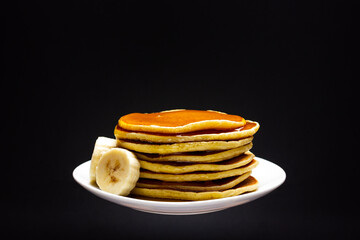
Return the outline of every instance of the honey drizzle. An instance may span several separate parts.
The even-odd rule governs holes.
[[[120,121],[121,121],[127,124],[136,125],[150,126],[152,125],[156,126],[169,127],[180,127],[192,123],[204,121],[209,120],[225,120],[234,122],[238,122],[240,126],[244,125],[244,120],[241,116],[227,114],[213,111],[189,110],[178,110],[174,111],[168,111],[156,113],[149,113],[145,114],[141,113],[132,113],[121,117]]]

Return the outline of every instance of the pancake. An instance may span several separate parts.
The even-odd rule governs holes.
[[[256,190],[258,187],[258,181],[253,177],[251,176],[249,177],[232,188],[227,190],[221,191],[195,192],[197,191],[184,191],[168,189],[152,189],[148,188],[136,187],[132,190],[131,194],[136,195],[154,198],[169,199],[174,199],[195,201],[202,200],[216,199],[228,197],[235,196],[239,195],[243,193]]]
[[[250,171],[258,165],[258,160],[257,162],[254,158],[251,162],[243,166],[233,169],[222,171],[201,171],[189,173],[181,174],[158,173],[147,170],[141,169],[140,172],[140,178],[144,178],[155,179],[165,181],[179,182],[196,181],[204,181],[220,179],[244,174],[246,172]]]
[[[246,124],[243,126],[238,128],[225,131],[226,130],[211,130],[197,131],[188,133],[170,134],[151,133],[145,132],[137,132],[126,130],[120,127],[119,124],[115,127],[114,134],[118,139],[123,139],[143,141],[147,142],[166,143],[188,142],[197,141],[209,141],[230,140],[234,140],[249,137],[254,135],[258,131],[259,127],[259,123],[246,120]]]
[[[178,110],[173,110],[154,113],[132,113],[124,116],[119,119],[118,124],[122,129],[133,131],[147,132],[164,133],[183,133],[203,130],[212,129],[225,130],[238,128],[244,126],[246,122],[244,118],[236,115],[232,115],[220,112],[208,110],[209,111],[192,110],[176,109]]]
[[[251,149],[253,145],[251,141],[250,143],[240,147],[228,150],[218,151],[191,152],[184,153],[166,154],[148,154],[144,153],[134,152],[138,159],[149,161],[158,162],[188,162],[201,163],[208,162],[206,163],[217,162],[227,160],[233,158],[242,154]]]
[[[252,161],[255,155],[250,152],[248,152],[241,155],[231,159],[219,162],[213,163],[186,163],[166,162],[156,163],[143,160],[139,160],[141,168],[154,172],[163,173],[174,173],[172,174],[186,173],[198,171],[223,171],[232,169],[240,167],[245,165]]]
[[[249,151],[253,146],[252,141],[254,136],[260,127],[259,123],[245,119],[239,116],[210,110],[206,111],[177,109],[155,113],[132,113],[121,117],[115,126],[114,133],[116,140],[116,146],[130,150],[135,154],[141,164],[140,177],[131,193],[131,196],[162,200],[166,199],[174,201],[189,200],[200,200],[220,198],[238,195],[250,191],[256,190],[258,186],[257,180],[250,176],[252,171],[259,163]]]
[[[137,181],[136,187],[142,188],[146,188],[155,189],[153,188],[162,189],[169,189],[185,191],[194,191],[198,192],[215,191],[221,191],[229,189],[233,187],[243,181],[251,175],[251,170],[241,175],[227,178],[210,181],[185,182],[169,182],[151,179],[147,179],[141,178]]]
[[[167,154],[183,152],[205,151],[224,150],[235,148],[248,144],[252,141],[253,137],[250,137],[237,140],[227,141],[212,141],[190,142],[181,143],[165,144],[153,144],[145,142],[123,140],[117,139],[117,146],[120,147],[139,152],[148,153]]]

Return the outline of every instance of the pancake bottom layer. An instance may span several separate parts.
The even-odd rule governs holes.
[[[151,179],[140,178],[135,186],[141,188],[156,189],[168,189],[186,191],[202,192],[215,191],[223,191],[232,188],[249,177],[251,173],[251,170],[241,175],[222,179],[206,181],[186,182],[170,182]]]
[[[239,195],[243,193],[256,190],[258,187],[258,181],[254,177],[250,176],[249,177],[232,188],[227,190],[221,191],[198,192],[194,191],[185,191],[166,189],[152,189],[139,187],[135,187],[130,194],[136,195],[154,198],[169,199],[188,200],[193,201],[215,199],[229,197]]]

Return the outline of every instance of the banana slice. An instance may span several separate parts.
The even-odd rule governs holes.
[[[139,178],[140,172],[140,164],[133,153],[125,149],[117,148],[113,148],[102,155],[100,160],[96,169],[96,182],[101,190],[111,193],[124,196],[128,195],[135,186]]]
[[[90,170],[90,181],[93,182],[96,180],[96,168],[100,159],[103,154],[112,148],[116,147],[116,140],[114,139],[109,138],[105,137],[98,137],[96,141],[91,159]]]

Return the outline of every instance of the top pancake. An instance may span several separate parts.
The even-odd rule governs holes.
[[[185,133],[210,129],[223,130],[228,130],[243,127],[246,123],[245,119],[236,115],[232,115],[220,112],[208,110],[206,111],[177,109],[179,110],[173,110],[156,113],[134,113],[126,115],[120,118],[117,125],[122,129],[131,131],[155,133],[172,134]]]
[[[254,135],[258,130],[260,126],[259,123],[248,120],[246,120],[246,124],[243,126],[235,129],[227,130],[209,130],[197,131],[188,133],[170,134],[165,134],[153,133],[130,131],[121,128],[118,124],[115,128],[114,133],[117,139],[124,139],[158,143],[173,143],[182,142],[205,141],[233,140],[249,137]]]

